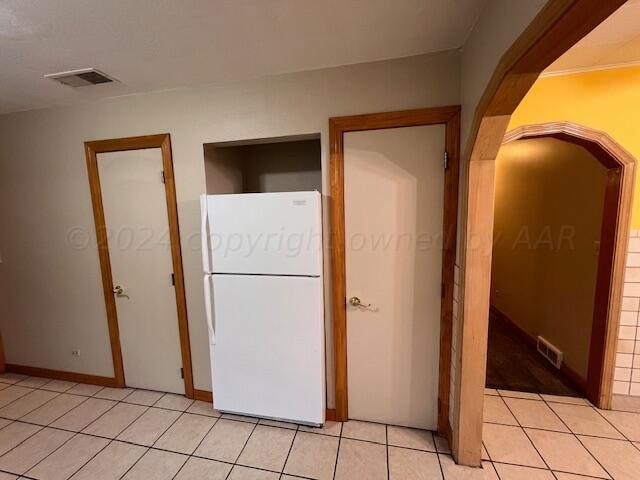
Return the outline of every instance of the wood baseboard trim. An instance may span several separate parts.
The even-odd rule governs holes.
[[[35,367],[13,364],[6,364],[5,367],[6,372],[31,376],[47,378],[58,380],[62,380],[71,382],[97,385],[107,387],[118,387],[117,382],[115,377],[108,377],[72,372]]]
[[[202,390],[194,389],[194,399],[197,400],[205,402],[212,403],[213,401],[212,392],[204,390]]]
[[[444,437],[448,443],[449,451],[453,450],[452,449],[453,441],[453,430],[450,421],[447,421],[447,426],[446,431],[444,434],[438,433],[438,435]]]
[[[537,340],[531,336],[502,311],[493,305],[490,305],[490,310],[494,317],[502,323],[516,336],[528,344],[533,348],[537,350]],[[571,368],[563,362],[560,369],[558,371],[565,379],[578,389],[580,393],[586,397],[587,395],[587,387],[586,380],[584,379]]]
[[[560,369],[560,373],[568,380],[574,385],[578,387],[580,392],[587,398],[588,394],[587,381],[581,377],[578,373],[563,362]]]
[[[328,421],[336,421],[336,410],[335,408],[331,409],[327,408],[326,411],[325,416],[325,420]]]

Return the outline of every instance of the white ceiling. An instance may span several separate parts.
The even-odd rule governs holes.
[[[218,81],[232,80],[393,58],[457,48],[462,45],[476,20],[484,0],[0,0],[0,113],[23,110],[154,90],[206,84]],[[45,74],[94,66],[119,80],[122,84],[93,86],[74,89],[44,78]]]
[[[640,63],[640,0],[630,0],[549,67],[545,73],[556,73],[595,69],[610,66],[618,66],[628,64]]]

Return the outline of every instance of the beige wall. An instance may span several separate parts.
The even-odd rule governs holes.
[[[462,50],[461,66],[462,70],[461,91],[462,108],[461,139],[462,152],[467,154],[466,147],[469,140],[470,131],[476,108],[502,56],[547,2],[547,0],[487,0],[483,8],[480,17],[469,36]]]
[[[516,141],[502,147],[496,160],[496,192],[491,303],[535,339],[540,334],[563,351],[566,364],[585,380],[587,373],[598,259],[596,250],[600,235],[606,178],[606,169],[589,153],[581,147],[554,139],[530,139]]]
[[[244,187],[246,192],[310,191],[322,189],[322,177],[320,159],[321,155],[320,142],[316,140],[308,140],[306,141],[253,145],[245,147],[245,176]]]
[[[243,161],[242,152],[234,148],[217,148],[212,145],[208,144],[204,146],[204,158],[206,189],[206,193],[211,194],[231,194],[243,192]]]
[[[461,156],[460,176],[457,249],[456,262],[457,272],[463,272],[461,249],[465,247],[462,242],[465,225],[465,200],[467,193],[467,160],[470,154],[471,128],[478,104],[499,61],[505,53],[547,2],[546,0],[486,0],[479,18],[469,35],[462,49],[461,62]],[[454,444],[458,443],[456,436],[459,423],[459,388],[461,372],[461,340],[463,321],[462,305],[464,288],[464,279],[459,276],[457,281],[458,287],[454,290],[453,313],[453,324],[450,411],[449,419],[454,431]],[[470,399],[473,404],[482,399]]]
[[[458,53],[452,52],[292,74],[202,88],[178,90],[117,98],[72,107],[48,109],[0,116],[0,216],[4,225],[0,232],[0,303],[3,309],[0,324],[8,360],[13,363],[102,375],[113,374],[83,147],[83,141],[167,132],[171,134],[174,159],[195,387],[210,390],[208,346],[204,315],[199,230],[199,194],[206,192],[203,143],[321,133],[323,191],[328,191],[328,118],[332,116],[454,104],[460,103],[460,77]],[[328,348],[328,405],[333,405],[332,351]],[[81,349],[81,359],[71,357],[71,349]],[[327,330],[327,345],[332,345],[331,328]],[[330,327],[330,311],[328,307],[326,324]]]

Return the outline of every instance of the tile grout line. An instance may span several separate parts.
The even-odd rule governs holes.
[[[211,417],[215,418],[214,422],[205,434],[200,440],[194,449],[191,454],[189,454],[187,459],[172,478],[174,480],[184,468],[191,458],[199,458],[195,457],[195,453],[202,444],[205,438],[208,436],[220,419],[220,417]]]
[[[436,456],[440,470],[441,478],[444,479],[444,470],[442,465],[441,456],[435,439],[435,435],[432,431],[432,438],[436,452]]]
[[[148,412],[151,407],[149,406],[144,406],[144,409],[139,415],[132,420],[113,437],[114,438],[105,437],[95,434],[94,435],[99,437],[106,438],[110,440],[114,440],[138,420],[146,413]],[[84,430],[100,419],[100,417],[95,420],[88,425],[83,429],[83,433],[87,435],[92,435],[84,432]],[[114,408],[121,403],[122,402],[118,402],[118,404]],[[126,404],[129,405],[134,405],[136,404]],[[144,405],[135,405],[137,406],[142,406]]]
[[[107,388],[113,388],[111,387],[103,387],[92,395],[76,394],[77,393],[57,392],[61,394],[63,393],[78,397],[83,397],[85,400],[62,415],[54,420],[55,421],[73,410],[89,399],[104,400],[132,405],[136,405],[145,407],[178,412],[212,418],[212,417],[219,418],[223,418],[222,414],[217,417],[210,415],[194,412],[188,412],[188,409],[196,402],[193,400],[189,407],[185,410],[163,407],[157,407],[156,404],[167,394],[171,394],[170,392],[156,392],[159,393],[164,393],[161,397],[152,404],[148,404],[131,402],[127,402],[126,399],[136,391],[151,391],[155,392],[157,391],[141,389],[135,389],[120,400],[103,397],[96,397],[103,390]],[[225,420],[228,420],[252,424],[259,423],[259,418],[255,417],[256,421],[248,421],[243,419],[224,417]],[[292,430],[291,428],[276,426],[278,425],[266,425],[276,428],[282,428]],[[307,433],[319,434],[317,435],[333,436],[313,431]],[[23,387],[21,388],[29,388],[32,390],[38,390],[43,388]],[[4,418],[11,421],[16,421],[18,420],[0,416],[0,418]],[[16,384],[10,384],[4,383],[8,386],[13,386]],[[12,400],[11,403],[18,400],[23,397]],[[23,422],[21,419],[20,421],[24,423],[32,423],[30,422]],[[379,442],[370,442],[374,444]],[[70,432],[74,430],[66,430]],[[360,440],[364,442],[368,440]],[[3,383],[0,379],[0,383]],[[51,425],[51,423],[46,426]],[[39,407],[34,410],[37,410]]]
[[[387,480],[390,480],[390,475],[389,454],[389,444],[388,429],[388,425],[385,425],[385,442],[386,458],[387,476]],[[434,441],[434,448],[435,446],[435,439]],[[433,435],[432,438],[433,440]]]
[[[580,444],[598,464],[609,477],[613,479],[613,478],[616,478],[610,474],[610,473],[595,456],[586,446],[579,437],[579,436],[574,434],[575,437]]]
[[[236,465],[238,465],[238,463],[237,463],[245,449],[253,434],[257,427],[258,423],[256,422],[253,427],[244,444],[242,448],[236,457],[235,462],[234,460],[233,466],[225,478],[228,479]],[[244,422],[247,423],[249,422]]]
[[[630,442],[632,442],[624,433],[605,416],[604,416],[598,408],[594,407],[593,408],[600,417],[606,422],[623,437],[623,440]]]
[[[82,431],[78,431],[57,427],[49,426],[51,425],[45,426],[20,420],[10,422],[13,423],[20,423],[37,427],[41,427],[39,431],[46,428],[59,431],[75,434],[80,434],[96,438],[108,440],[112,442],[117,442],[150,449],[185,455],[184,453],[172,450],[161,448],[154,445],[150,446],[127,440],[120,439],[116,437],[110,437],[89,433]],[[213,460],[234,465],[234,463],[207,457],[191,454],[191,456],[204,459]],[[405,447],[399,447],[407,450],[430,453],[428,451]],[[381,443],[353,439],[356,441],[378,445],[383,445]],[[262,425],[272,428],[278,428],[289,431],[293,431],[293,429],[266,425]],[[257,426],[260,424],[239,421],[242,423]],[[334,438],[338,438],[332,435],[320,434],[325,437]],[[222,418],[220,417],[210,417],[203,415],[200,416],[211,418],[216,418],[216,422]],[[123,431],[136,421],[134,419]],[[271,470],[263,469],[263,470],[278,473]],[[167,410],[154,407],[159,410]],[[225,419],[224,420],[234,421],[236,420]],[[104,415],[109,412],[106,412],[101,415]],[[253,469],[258,467],[249,467]],[[99,416],[96,420],[100,418]],[[239,464],[241,466],[245,466],[240,464]]]
[[[63,393],[58,393],[58,394],[49,400],[35,408],[31,410],[17,418],[13,419],[11,419],[7,417],[2,417],[0,413],[0,418],[3,418],[9,420],[18,420],[22,418],[40,408],[45,406],[50,402],[59,397]],[[17,401],[22,399],[28,395],[34,392],[31,392],[26,395],[18,398],[2,407],[2,409],[3,409],[11,405]],[[35,391],[37,390],[32,390]]]
[[[486,452],[490,462],[494,463],[493,459],[492,459],[491,455],[485,445],[484,440],[482,442],[482,446]]]
[[[553,474],[557,473],[561,473],[576,476],[576,475],[584,477],[589,479],[602,480],[612,480],[610,479],[604,479],[603,477],[599,477],[582,473],[578,474],[569,471],[561,470],[549,470],[545,468],[529,466],[516,463],[501,462],[497,461],[490,462],[495,466],[496,465],[516,466],[528,469],[535,470],[543,472],[550,472]]]
[[[55,429],[61,431],[66,431],[74,434],[70,438],[30,468],[26,473],[27,473],[63,447],[68,442],[77,436],[83,434],[82,431],[76,431],[60,429],[56,429],[55,427],[50,427],[47,425],[37,432],[36,433],[47,428]],[[113,406],[104,412],[82,429],[86,428],[93,423],[101,418],[116,407],[120,402],[116,402]],[[88,397],[76,406],[50,423],[50,425],[56,422],[56,421],[88,401],[89,399],[95,397]],[[108,439],[109,440],[106,445],[95,454],[84,464],[79,469],[74,472],[74,474],[82,468],[110,444],[112,440]],[[107,438],[94,435],[91,436],[95,438]],[[74,387],[70,387],[69,390]],[[67,392],[61,392],[62,394]]]
[[[94,454],[85,462],[70,475],[67,479],[71,478],[86,465],[111,444],[111,439],[107,443]],[[30,471],[55,452],[54,451],[35,465],[28,470],[27,473]],[[78,432],[67,441],[69,441],[81,434]],[[62,448],[64,444],[59,447]]]
[[[638,337],[638,320],[640,317],[640,312],[636,312],[636,321],[634,329],[634,346],[632,356],[632,363],[630,372],[629,387],[629,396],[631,396],[631,388],[633,384],[633,363],[636,354],[640,353],[637,350],[638,341],[640,340]],[[615,364],[614,366],[614,381],[615,379]]]
[[[551,407],[547,401],[543,398],[545,405],[556,415],[569,431],[572,436],[576,439],[585,450],[603,470],[610,478],[614,478],[595,456],[583,443],[578,436],[568,425],[556,411]],[[602,437],[596,437],[599,438],[604,438]]]
[[[91,399],[112,401],[115,403],[110,408],[97,417],[87,425],[83,429],[83,430],[96,421],[97,421],[109,412],[113,410],[118,404],[123,403],[127,403],[122,401],[134,392],[131,392],[127,395],[121,400],[116,400],[107,398],[95,397],[107,387],[101,389],[96,392],[91,396],[68,394],[85,398],[83,401],[68,411],[64,413],[52,421],[48,424],[44,426],[37,424],[33,424],[20,420],[15,420],[20,423],[29,424],[36,426],[41,427],[41,428],[22,442],[3,454],[3,456],[37,434],[38,433],[46,428],[62,431],[68,432],[74,434],[66,441],[68,441],[75,437],[76,435],[81,434],[103,439],[110,440],[107,444],[103,449],[113,442],[116,441],[123,443],[126,443],[147,448],[147,452],[150,447],[144,445],[140,445],[132,442],[123,442],[120,440],[116,440],[116,438],[111,439],[111,438],[83,433],[79,431],[64,429],[50,426],[58,420],[82,405]],[[66,443],[65,442],[57,448],[44,458],[29,469],[30,470],[54,453]],[[152,407],[147,406],[146,410],[138,417],[129,424],[123,431],[134,423],[141,416]],[[97,456],[99,452],[98,452],[88,461],[90,461]],[[168,409],[164,409],[162,410],[175,411]],[[74,388],[72,385],[68,390]],[[58,392],[61,394],[67,392]]]
[[[569,434],[576,435],[570,429],[567,431],[563,431],[537,427],[522,427],[531,430],[553,433]],[[632,441],[618,438],[589,434],[578,434],[584,437],[591,438],[597,438],[610,440],[627,441]],[[496,422],[492,422],[486,421],[484,424],[512,427],[519,427],[516,425],[508,424]]]
[[[37,389],[32,389],[28,387],[20,387],[18,388],[23,388],[28,390],[30,391],[28,391],[22,395],[21,395],[1,406],[0,405],[0,409],[10,405],[16,401],[29,394],[36,390]],[[10,386],[2,390],[3,391],[7,390],[7,389],[15,386],[17,385],[8,385]]]
[[[522,425],[520,421],[509,406],[507,402],[502,398],[503,405],[504,404],[509,412],[513,417],[517,423],[519,428],[520,428],[535,450],[539,457],[547,467],[548,470],[552,470],[546,460],[542,455],[531,438],[528,433]],[[487,452],[488,456],[489,454],[488,448]]]
[[[3,453],[0,457],[3,457],[11,452],[24,443],[28,440],[32,438],[37,434],[47,428],[52,428],[47,425],[32,424],[20,420],[16,420],[11,423],[17,422],[27,424],[39,427],[35,432],[21,442],[20,442],[10,449]],[[53,423],[68,413],[81,405],[89,399],[87,398],[67,412],[66,412],[49,423],[49,425]],[[74,437],[77,432],[65,430],[66,431],[73,434],[69,440]],[[49,454],[46,458],[53,453],[59,449],[62,445]],[[29,469],[29,470],[41,462],[39,461]],[[55,429],[58,430],[63,430],[61,429]]]
[[[55,427],[45,426],[34,424],[35,426],[40,427],[39,431],[45,428],[50,428],[60,430],[67,431],[73,434],[69,440],[80,434],[105,439],[110,441],[104,448],[114,442],[126,443],[127,444],[139,446],[146,448],[145,454],[143,454],[140,458],[146,454],[151,449],[159,451],[165,451],[165,452],[183,455],[187,457],[187,459],[178,471],[179,472],[181,470],[191,457],[223,463],[230,465],[232,465],[232,471],[234,465],[239,465],[238,460],[242,454],[247,445],[249,440],[253,434],[259,423],[255,422],[248,422],[244,420],[229,418],[227,419],[233,421],[238,421],[253,424],[254,426],[250,435],[237,458],[235,462],[233,463],[212,459],[207,457],[203,457],[193,454],[185,454],[182,452],[177,452],[172,450],[162,449],[155,446],[158,440],[181,418],[187,413],[198,416],[202,416],[211,418],[215,418],[214,423],[206,434],[202,438],[198,444],[197,449],[204,439],[210,432],[213,427],[218,421],[222,417],[215,417],[215,415],[209,415],[191,412],[186,411],[196,402],[192,402],[185,410],[177,410],[168,408],[160,407],[155,407],[162,397],[154,402],[152,405],[148,405],[140,404],[132,402],[127,402],[126,399],[134,393],[138,389],[134,389],[134,390],[121,399],[117,400],[106,398],[104,399],[112,401],[116,402],[113,406],[98,417],[87,425],[88,426],[99,420],[102,416],[113,410],[117,405],[117,404],[122,403],[132,405],[137,405],[141,406],[146,407],[146,410],[128,424],[129,425],[122,430],[125,430],[138,419],[147,411],[151,408],[156,408],[160,410],[177,411],[181,413],[176,419],[156,440],[151,447],[144,445],[136,444],[135,442],[131,442],[108,438],[97,435],[89,434],[79,431],[68,430]],[[348,438],[343,436],[343,424],[341,421],[340,432],[338,436],[338,449],[336,453],[336,460],[334,466],[334,478],[335,478],[340,451],[341,443],[341,438]],[[101,398],[96,396],[105,388],[103,388],[91,396],[74,394],[74,393],[69,394],[69,395],[85,397],[85,399],[79,404],[67,412],[61,415],[58,419],[74,410],[84,403],[90,398]],[[253,467],[247,467],[252,469],[276,473],[280,473],[282,477],[284,475],[283,471],[277,472],[271,470]],[[442,475],[444,475],[440,458],[441,453],[436,446],[435,452],[438,457],[440,468]],[[387,453],[389,448],[388,441],[388,425],[384,424],[385,425],[386,441],[386,445]],[[296,433],[293,440],[289,450],[289,455],[293,447],[293,444],[297,435],[297,432],[300,431],[300,427],[298,424],[296,427]],[[309,433],[331,437],[337,437],[334,435],[327,435],[320,432],[311,431],[307,433]],[[357,439],[353,439],[357,441],[374,444],[379,444],[379,442],[373,442],[365,440]],[[10,419],[12,424],[16,421],[21,423],[30,424],[22,420],[16,420]],[[88,460],[85,464],[88,463],[103,450],[99,450],[92,458]],[[274,428],[282,428],[288,430],[293,430],[289,428],[280,427],[273,425],[268,425]],[[425,450],[402,447],[410,450],[414,450],[424,452]],[[536,401],[545,401],[540,398],[536,399]],[[288,460],[288,455],[285,461],[285,465],[284,469]],[[49,425],[58,420],[55,418]],[[434,432],[430,432],[433,440]],[[494,462],[490,460],[490,463],[502,463],[500,462]],[[389,472],[389,465],[387,460],[387,467]],[[299,477],[295,475],[291,475],[299,478],[305,478],[303,477]],[[67,392],[56,392],[60,394]],[[84,467],[83,464],[78,471]],[[491,459],[491,457],[487,450],[487,453]],[[519,428],[523,429],[521,424]],[[36,390],[40,388],[32,389],[32,390]],[[31,388],[29,387],[22,387],[25,388]],[[7,384],[10,386],[13,384]],[[387,454],[387,458],[388,460],[388,452]],[[63,447],[61,445],[59,448]],[[230,470],[229,474],[232,472]],[[435,445],[435,439],[434,442]]]
[[[158,448],[154,448],[155,445],[162,436],[183,416],[185,412],[183,411],[175,418],[153,442],[150,446],[144,445],[147,449],[124,473],[120,478],[124,478],[148,453],[151,450],[162,450]],[[153,404],[154,406],[160,399],[164,397],[164,395]],[[148,408],[145,413],[149,411],[153,406]],[[170,452],[173,453],[179,453],[177,452]],[[135,422],[133,422],[128,428]],[[133,393],[132,391],[129,395]],[[125,399],[128,395],[124,397]]]
[[[43,461],[47,459],[79,434],[76,433],[72,435],[66,440],[52,451],[40,460],[26,470],[26,471],[21,474],[16,474],[21,477],[27,475],[29,471],[30,471]],[[38,433],[44,429],[41,430],[37,432]],[[29,437],[32,438],[33,436]]]
[[[344,422],[340,422],[340,431],[338,437],[338,446],[336,454],[336,458],[334,466],[333,480],[335,480],[335,479],[337,472],[338,461],[340,456],[341,443],[342,439],[342,433],[344,425]]]
[[[36,407],[22,415],[16,419],[11,420],[17,420],[21,418],[46,405],[50,402],[62,395],[65,392],[55,392],[49,391],[47,392],[57,393],[56,395],[42,404]],[[31,392],[30,392],[23,396],[18,398],[7,404],[2,407],[3,410],[17,401],[22,399],[40,389],[35,389]],[[0,417],[2,418],[9,419],[8,417]],[[29,388],[28,386],[23,388]]]
[[[34,426],[38,426],[44,428],[54,429],[71,433],[75,435],[80,434],[93,437],[102,439],[109,440],[109,443],[117,442],[118,443],[122,443],[147,449],[147,450],[154,450],[161,451],[169,453],[190,456],[206,460],[211,460],[232,465],[237,465],[249,468],[275,473],[282,473],[271,470],[265,469],[258,467],[251,467],[244,465],[236,463],[232,463],[207,457],[191,454],[191,455],[176,451],[167,449],[163,449],[155,446],[155,441],[153,446],[144,445],[130,441],[123,440],[115,438],[106,437],[98,435],[86,433],[81,431],[79,432],[72,430],[63,429],[58,427],[49,427],[51,426],[44,427],[34,424]],[[404,447],[400,447],[404,449],[415,451],[423,453],[425,452],[429,453],[429,451],[422,450]],[[368,443],[376,445],[380,445],[380,443],[354,439],[354,441]],[[241,422],[244,423],[248,423],[254,425],[254,430],[258,424],[251,422]],[[322,436],[326,436],[330,438],[335,438],[335,436],[322,434]],[[287,428],[282,428],[290,431],[293,429]],[[18,423],[26,423],[28,422],[21,421]],[[162,410],[168,410],[166,409],[156,408]],[[280,428],[278,427],[272,426],[272,428]],[[104,415],[108,412],[106,412],[101,415]],[[135,420],[130,423],[135,423]],[[115,404],[114,406],[111,408],[115,408]],[[188,413],[187,411],[182,413]],[[433,453],[438,453],[436,452],[430,452]],[[148,409],[152,407],[147,407]],[[219,418],[215,421],[219,420]],[[341,427],[342,430],[342,424]],[[337,456],[336,459],[337,462]]]
[[[540,399],[559,420],[567,428],[568,432],[563,432],[554,430],[530,427],[526,427],[532,430],[546,431],[548,432],[569,435],[575,437],[592,458],[599,464],[608,475],[611,475],[604,467],[586,447],[580,440],[577,434],[573,432],[565,422],[549,403],[557,403],[547,401],[544,397],[540,397]],[[592,438],[598,438],[617,441],[625,441],[617,438],[606,437],[594,435],[585,435],[587,434],[581,436]],[[579,407],[591,407],[600,413],[597,408],[591,405],[585,405],[569,403],[560,403],[563,405],[571,405]],[[519,421],[508,406],[507,402],[504,402],[518,423]],[[485,422],[506,426],[511,426],[506,424],[501,424],[493,422]],[[550,469],[551,473],[555,476],[554,471]],[[514,398],[518,399],[518,397],[504,397],[507,398]],[[536,399],[529,399],[533,401],[539,401]],[[487,449],[487,453],[491,459],[491,457]],[[502,462],[493,462],[496,463],[504,463]],[[571,472],[562,472],[565,473],[573,473]],[[598,477],[590,477],[593,478],[600,478]],[[529,400],[527,399],[521,398],[524,400]],[[616,429],[615,426],[611,425]]]
[[[281,478],[283,474],[284,476],[284,470],[286,469],[287,463],[295,442],[295,440],[298,435],[299,429],[299,425],[295,428],[295,433],[288,451],[283,465],[280,474]]]

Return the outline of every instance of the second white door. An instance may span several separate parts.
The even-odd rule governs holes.
[[[169,234],[165,186],[162,180],[163,167],[161,149],[149,149],[97,154],[97,158],[114,288],[121,287],[122,293],[114,292],[118,318],[119,334],[127,386],[183,394],[185,390],[181,372],[182,365],[175,291],[172,278],[173,268]]]
[[[443,213],[445,125],[434,125],[345,133],[344,140],[345,228],[346,240],[346,288],[348,299],[360,299],[360,305],[347,304],[347,366],[349,418],[435,430],[437,425]]]

